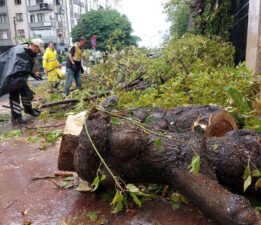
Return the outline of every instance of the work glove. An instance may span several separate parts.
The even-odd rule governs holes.
[[[30,77],[31,75],[34,79],[40,81],[38,80],[42,80],[42,77],[41,76],[37,76],[33,73],[30,73]]]
[[[72,64],[72,69],[74,72],[78,72],[79,70],[80,69],[76,66],[78,65]]]

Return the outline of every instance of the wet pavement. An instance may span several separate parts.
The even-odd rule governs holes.
[[[103,201],[100,195],[96,193],[79,193],[75,188],[63,189],[56,185],[64,178],[53,176],[57,170],[57,163],[60,141],[50,146],[46,150],[41,150],[42,142],[32,143],[28,143],[25,138],[30,136],[36,127],[48,125],[38,119],[27,118],[29,123],[24,127],[20,125],[13,126],[10,122],[0,123],[0,135],[7,131],[19,129],[23,132],[23,136],[18,138],[13,138],[5,140],[0,139],[0,225],[27,225],[31,224],[38,225],[90,225],[94,224],[123,225],[218,225],[204,216],[192,205],[182,205],[178,210],[173,210],[171,204],[163,199],[158,199],[146,202],[141,208],[136,207],[124,213],[117,215],[111,214],[111,207],[108,202]],[[8,104],[8,96],[4,96],[0,98],[0,114],[9,113],[9,109],[1,108],[2,104]],[[64,121],[49,121],[48,124],[50,130],[54,129],[52,125],[62,124],[61,126],[55,127],[55,130],[63,130],[63,124]],[[95,213],[98,217],[94,219],[89,216]]]
[[[108,201],[106,202],[102,199],[101,195],[97,193],[81,193],[75,190],[75,188],[63,189],[57,187],[57,183],[61,181],[62,177],[54,177],[55,172],[57,172],[57,162],[60,144],[60,141],[50,146],[45,150],[41,150],[41,142],[35,143],[28,143],[25,136],[18,139],[14,138],[6,140],[0,140],[0,225],[97,225],[101,224],[108,225],[219,225],[201,214],[199,210],[192,205],[182,205],[179,209],[173,210],[171,204],[163,199],[158,199],[150,201],[144,203],[141,208],[136,207],[118,215],[111,214],[111,207]],[[26,116],[28,122],[27,126],[13,125],[9,121],[0,123],[0,137],[3,132],[12,130],[19,129],[27,136],[30,136],[33,128],[47,126],[51,127],[48,129],[63,130],[64,125],[56,126],[58,124],[64,124],[64,121],[49,121],[47,125],[42,121]],[[10,114],[10,109],[1,106],[9,104],[8,94],[0,98],[0,114]],[[93,219],[90,215],[96,214],[97,218]],[[55,124],[55,128],[51,126]]]
[[[9,95],[5,95],[1,97],[0,98],[0,114],[7,113],[11,112],[9,111],[11,110],[3,106],[9,106]]]

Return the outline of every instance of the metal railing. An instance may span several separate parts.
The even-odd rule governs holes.
[[[247,36],[248,22],[249,4],[249,0],[233,0],[232,2],[234,18],[235,20],[233,28],[231,40],[236,49],[235,60],[236,65],[237,63],[245,61],[246,55]]]

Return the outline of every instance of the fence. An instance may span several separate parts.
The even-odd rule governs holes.
[[[235,20],[232,33],[232,40],[231,40],[236,49],[235,62],[237,64],[240,62],[245,61],[246,55],[247,36],[248,20],[249,4],[249,0],[232,0],[233,12]]]

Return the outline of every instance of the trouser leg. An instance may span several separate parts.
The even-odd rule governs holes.
[[[79,71],[79,72],[74,74],[74,78],[76,83],[76,88],[79,89],[81,88],[81,71]]]
[[[11,114],[13,119],[18,119],[16,118],[21,117],[21,113],[20,100],[20,94],[18,90],[12,92],[11,93],[10,91],[9,96],[11,111]]]
[[[32,102],[31,102],[33,99],[33,94],[31,90],[30,90],[28,86],[25,86],[19,89],[19,90],[21,97],[22,102],[24,109],[24,110],[26,113],[30,113],[31,114],[33,110],[32,107]]]
[[[70,69],[68,68],[66,69],[67,77],[65,87],[65,94],[68,95],[69,93],[70,88],[73,81],[74,76],[74,72]]]

